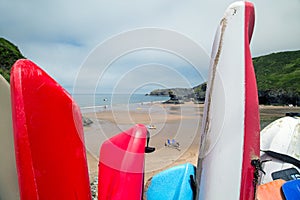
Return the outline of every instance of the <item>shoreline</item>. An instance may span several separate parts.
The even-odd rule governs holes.
[[[134,109],[127,110],[123,108],[124,109],[118,110],[114,109],[101,112],[89,113],[84,113],[83,116],[91,119],[94,123],[89,126],[84,127],[85,141],[87,148],[87,157],[89,165],[90,181],[93,181],[97,175],[100,146],[107,139],[119,133],[128,129],[135,124],[141,124],[148,125],[152,124],[156,126],[156,129],[151,129],[149,130],[151,137],[149,145],[155,147],[156,151],[150,154],[145,154],[145,181],[157,172],[175,165],[179,163],[192,162],[192,164],[196,164],[200,135],[199,137],[200,131],[203,108],[203,104],[195,104],[191,102],[178,105],[155,103],[157,104],[141,104]],[[179,150],[164,146],[167,139],[174,139],[180,143],[181,148],[180,152]]]
[[[195,104],[192,102],[187,102],[179,105],[157,103],[143,104],[137,104],[130,106],[116,107],[112,109],[99,112],[89,113],[83,113],[83,117],[87,117],[93,121],[92,125],[84,127],[85,142],[87,147],[87,158],[91,183],[98,175],[98,169],[99,153],[100,147],[105,140],[129,128],[135,124],[142,124],[147,125],[152,124],[156,126],[156,129],[149,129],[151,135],[150,146],[156,147],[156,151],[150,154],[145,154],[145,182],[154,175],[161,171],[174,166],[188,162],[194,165],[197,165],[198,154],[200,141],[200,133],[204,104]],[[300,107],[276,106],[260,105],[261,130],[272,121],[284,116],[286,112],[300,112]],[[181,152],[173,148],[165,147],[165,140],[174,138],[181,144]]]

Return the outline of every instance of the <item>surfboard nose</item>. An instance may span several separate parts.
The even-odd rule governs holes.
[[[141,124],[137,124],[129,129],[110,138],[103,143],[100,150],[99,170],[98,181],[99,179],[98,189],[99,199],[141,199],[143,194],[144,169],[145,151],[145,147],[147,135],[147,128]]]
[[[86,158],[86,151],[83,138],[83,129],[81,119],[81,114],[77,104],[72,98],[58,83],[39,67],[30,60],[23,59],[17,61],[14,65],[11,72],[11,84],[12,114],[17,165],[20,189],[20,197],[25,200],[44,199],[91,199],[89,180]]]

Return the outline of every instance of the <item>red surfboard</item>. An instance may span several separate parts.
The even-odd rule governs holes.
[[[41,69],[31,61],[22,59],[17,61],[14,65],[11,72],[11,87],[12,113],[15,145],[15,149],[20,191],[20,196],[22,200],[48,199],[91,199],[88,173],[81,115],[79,108],[70,95],[54,80]]]
[[[122,199],[141,200],[143,195],[144,160],[145,158],[145,147],[147,131],[146,127],[143,125],[135,125],[134,127],[115,136],[109,139],[102,144],[100,152],[98,187],[98,200],[117,200]]]

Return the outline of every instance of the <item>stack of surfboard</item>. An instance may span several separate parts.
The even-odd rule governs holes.
[[[272,123],[260,133],[257,88],[249,45],[254,27],[254,5],[248,2],[240,1],[229,6],[217,30],[211,56],[211,61],[201,135],[201,143],[197,168],[188,163],[169,169],[154,176],[151,181],[145,195],[146,199],[203,199],[207,200],[224,199],[267,199],[271,194],[273,198],[300,199],[299,194],[300,121],[299,117],[284,117]],[[11,88],[0,75],[0,199],[19,199],[91,199],[83,132],[82,120],[79,108],[76,103],[64,89],[39,67],[29,60],[19,60],[14,64],[11,74]],[[144,125],[137,125],[109,139],[101,146],[99,168],[99,199],[135,199],[140,200],[143,196],[144,158],[147,130]]]
[[[69,94],[54,80],[45,72],[30,60],[21,59],[14,64],[11,73],[11,87],[1,75],[0,78],[0,149],[0,200],[20,199],[24,200],[45,199],[91,199],[91,195],[84,142],[82,119],[79,107]],[[145,147],[147,136],[147,128],[143,125],[138,125],[111,138],[104,142],[101,149],[99,167],[99,199],[141,199],[143,194],[144,162]]]

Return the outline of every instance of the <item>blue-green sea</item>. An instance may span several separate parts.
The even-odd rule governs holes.
[[[145,104],[149,103],[162,102],[167,100],[170,98],[167,96],[153,96],[142,94],[73,94],[72,96],[80,107],[83,112],[87,112],[95,109],[99,110],[104,109],[108,109],[112,107],[113,106],[123,106],[133,104]]]

